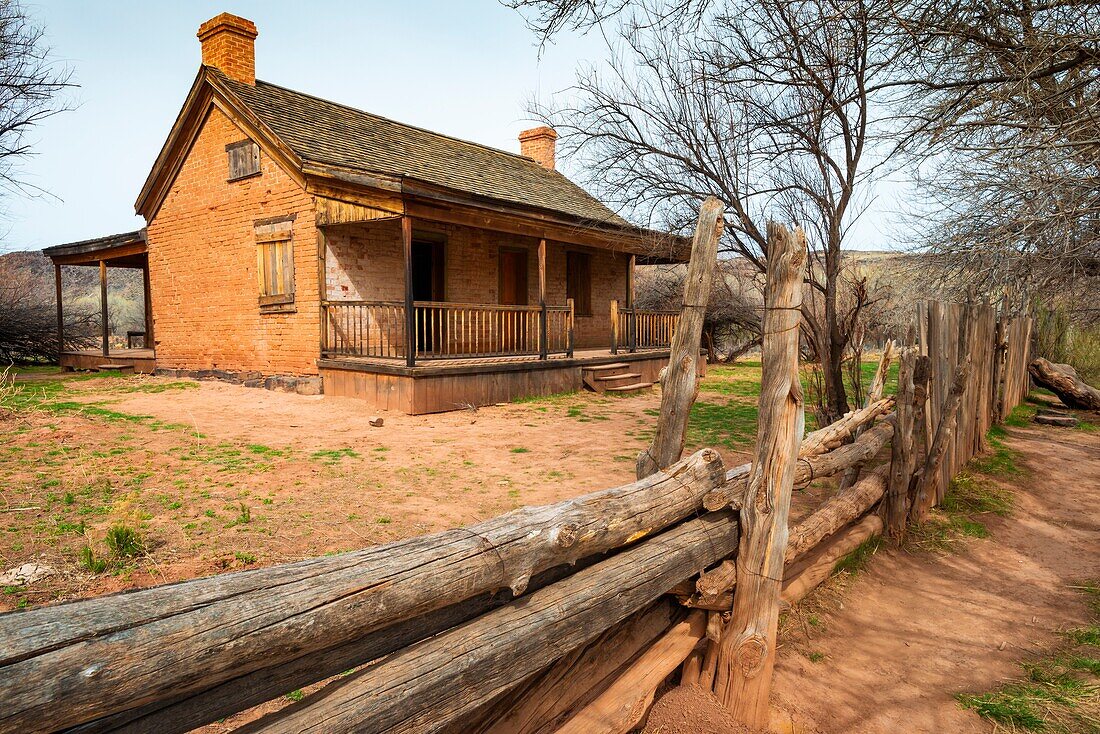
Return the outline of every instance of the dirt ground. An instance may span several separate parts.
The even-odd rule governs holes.
[[[772,701],[781,712],[778,730],[802,734],[991,732],[991,725],[957,704],[952,695],[961,692],[984,692],[1021,673],[1019,663],[1040,655],[1059,641],[1057,631],[1089,621],[1085,598],[1070,587],[1100,573],[1100,433],[1039,427],[1011,430],[1005,444],[1017,453],[1025,475],[999,483],[1016,494],[1011,516],[983,519],[992,536],[985,539],[968,539],[950,554],[880,550],[872,563],[844,593],[844,600],[807,644],[780,650]]]
[[[27,586],[8,585],[0,597],[0,611],[332,553],[477,522],[523,505],[542,504],[633,481],[635,456],[650,440],[661,400],[657,391],[621,398],[581,393],[416,418],[386,411],[380,429],[367,424],[374,413],[356,399],[278,393],[220,383],[137,376],[99,378],[87,375],[59,381],[57,375],[32,373],[17,383],[22,393],[6,403],[24,407],[0,417],[0,572],[30,562],[43,564],[57,573]],[[759,366],[718,369],[704,386],[688,447],[715,446],[730,466],[746,461],[755,430],[755,388]],[[138,530],[146,552],[96,572],[81,554],[89,547],[97,560],[112,556],[104,541],[108,530],[121,523]]]

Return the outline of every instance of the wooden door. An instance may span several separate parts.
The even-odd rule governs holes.
[[[504,305],[528,305],[528,254],[526,250],[501,248],[499,252],[499,304]],[[509,310],[501,311],[498,322],[500,350],[504,352],[517,352],[524,351],[526,340],[526,314]]]

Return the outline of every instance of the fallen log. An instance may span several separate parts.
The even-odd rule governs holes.
[[[470,622],[399,651],[372,666],[332,684],[316,697],[247,725],[240,732],[341,734],[345,732],[371,733],[432,732],[446,729],[569,652],[587,643],[638,610],[652,603],[679,581],[732,554],[736,547],[737,517],[726,510],[689,521]]]
[[[794,485],[797,489],[804,487],[817,478],[831,476],[852,466],[861,465],[873,459],[890,439],[894,431],[894,417],[890,416],[862,435],[854,442],[828,452],[808,457],[800,456],[796,466]],[[739,508],[746,489],[747,472],[735,474],[727,471],[727,480],[724,485],[709,492],[703,497],[703,507],[710,512],[728,506]]]
[[[1083,381],[1071,365],[1053,363],[1043,358],[1036,358],[1028,366],[1028,371],[1035,383],[1054,392],[1066,407],[1087,410],[1100,411],[1100,392]]]
[[[639,454],[636,463],[636,477],[641,479],[680,460],[684,449],[690,412],[698,392],[698,363],[705,314],[717,261],[717,250],[724,223],[724,205],[714,196],[705,199],[700,209],[685,281],[682,305],[676,329],[673,334],[668,365],[661,383],[661,405],[655,433],[650,446]]]
[[[115,595],[0,616],[0,721],[0,730],[65,728],[160,701],[174,702],[253,672],[283,664],[336,647],[397,623],[500,588],[522,594],[532,574],[626,545],[696,513],[703,495],[724,480],[723,466],[717,453],[706,449],[666,470],[640,481],[549,506],[524,508],[480,524],[339,555],[130,592],[123,602]],[[267,691],[273,698],[286,690]]]
[[[604,691],[591,703],[583,708],[564,725],[557,730],[557,734],[627,734],[639,726],[652,703],[658,687],[684,660],[704,638],[706,630],[706,616],[704,612],[697,611],[671,629],[632,664]]]

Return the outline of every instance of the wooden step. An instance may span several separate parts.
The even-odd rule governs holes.
[[[606,392],[610,392],[623,393],[640,391],[652,387],[653,383],[649,382],[640,382],[629,385],[612,387],[606,388]]]
[[[625,379],[640,380],[642,374],[638,373],[624,373],[620,374],[605,376],[598,376],[593,379],[603,382],[604,381],[612,381]]]
[[[134,365],[128,364],[102,364],[96,366],[96,371],[109,371],[134,372]]]
[[[607,364],[582,367],[585,372],[603,372],[611,370],[621,369],[630,367],[629,363],[611,363]]]

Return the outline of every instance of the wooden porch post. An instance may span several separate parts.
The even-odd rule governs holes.
[[[401,224],[405,271],[405,333],[406,363],[409,368],[415,366],[415,359],[417,342],[415,332],[416,328],[413,295],[412,237],[412,223],[410,217],[402,215]]]
[[[548,330],[546,296],[546,239],[539,239],[538,252],[538,277],[539,299],[539,358],[545,361],[548,357]]]
[[[327,239],[325,231],[321,226],[317,226],[316,233],[318,268],[319,323],[319,355],[324,358],[329,347],[328,342],[327,279]]]
[[[102,353],[105,358],[109,358],[109,334],[108,311],[107,267],[105,259],[99,261],[101,301],[101,320],[102,342]]]
[[[637,344],[637,316],[635,308],[635,277],[636,255],[630,254],[627,272],[627,278],[626,299],[628,311],[628,320],[627,324],[629,347],[629,352],[636,352]]]
[[[153,316],[151,298],[151,288],[148,256],[146,256],[146,260],[143,270],[144,319],[145,323],[145,328],[144,347],[147,349],[155,349]]]
[[[619,308],[618,301],[614,299],[610,301],[611,337],[611,354],[615,356],[618,352],[619,334],[618,326],[619,320]]]
[[[60,363],[62,354],[64,351],[64,330],[63,313],[62,290],[62,272],[61,265],[55,262],[55,281],[56,303],[57,321],[58,343],[58,358]]]

